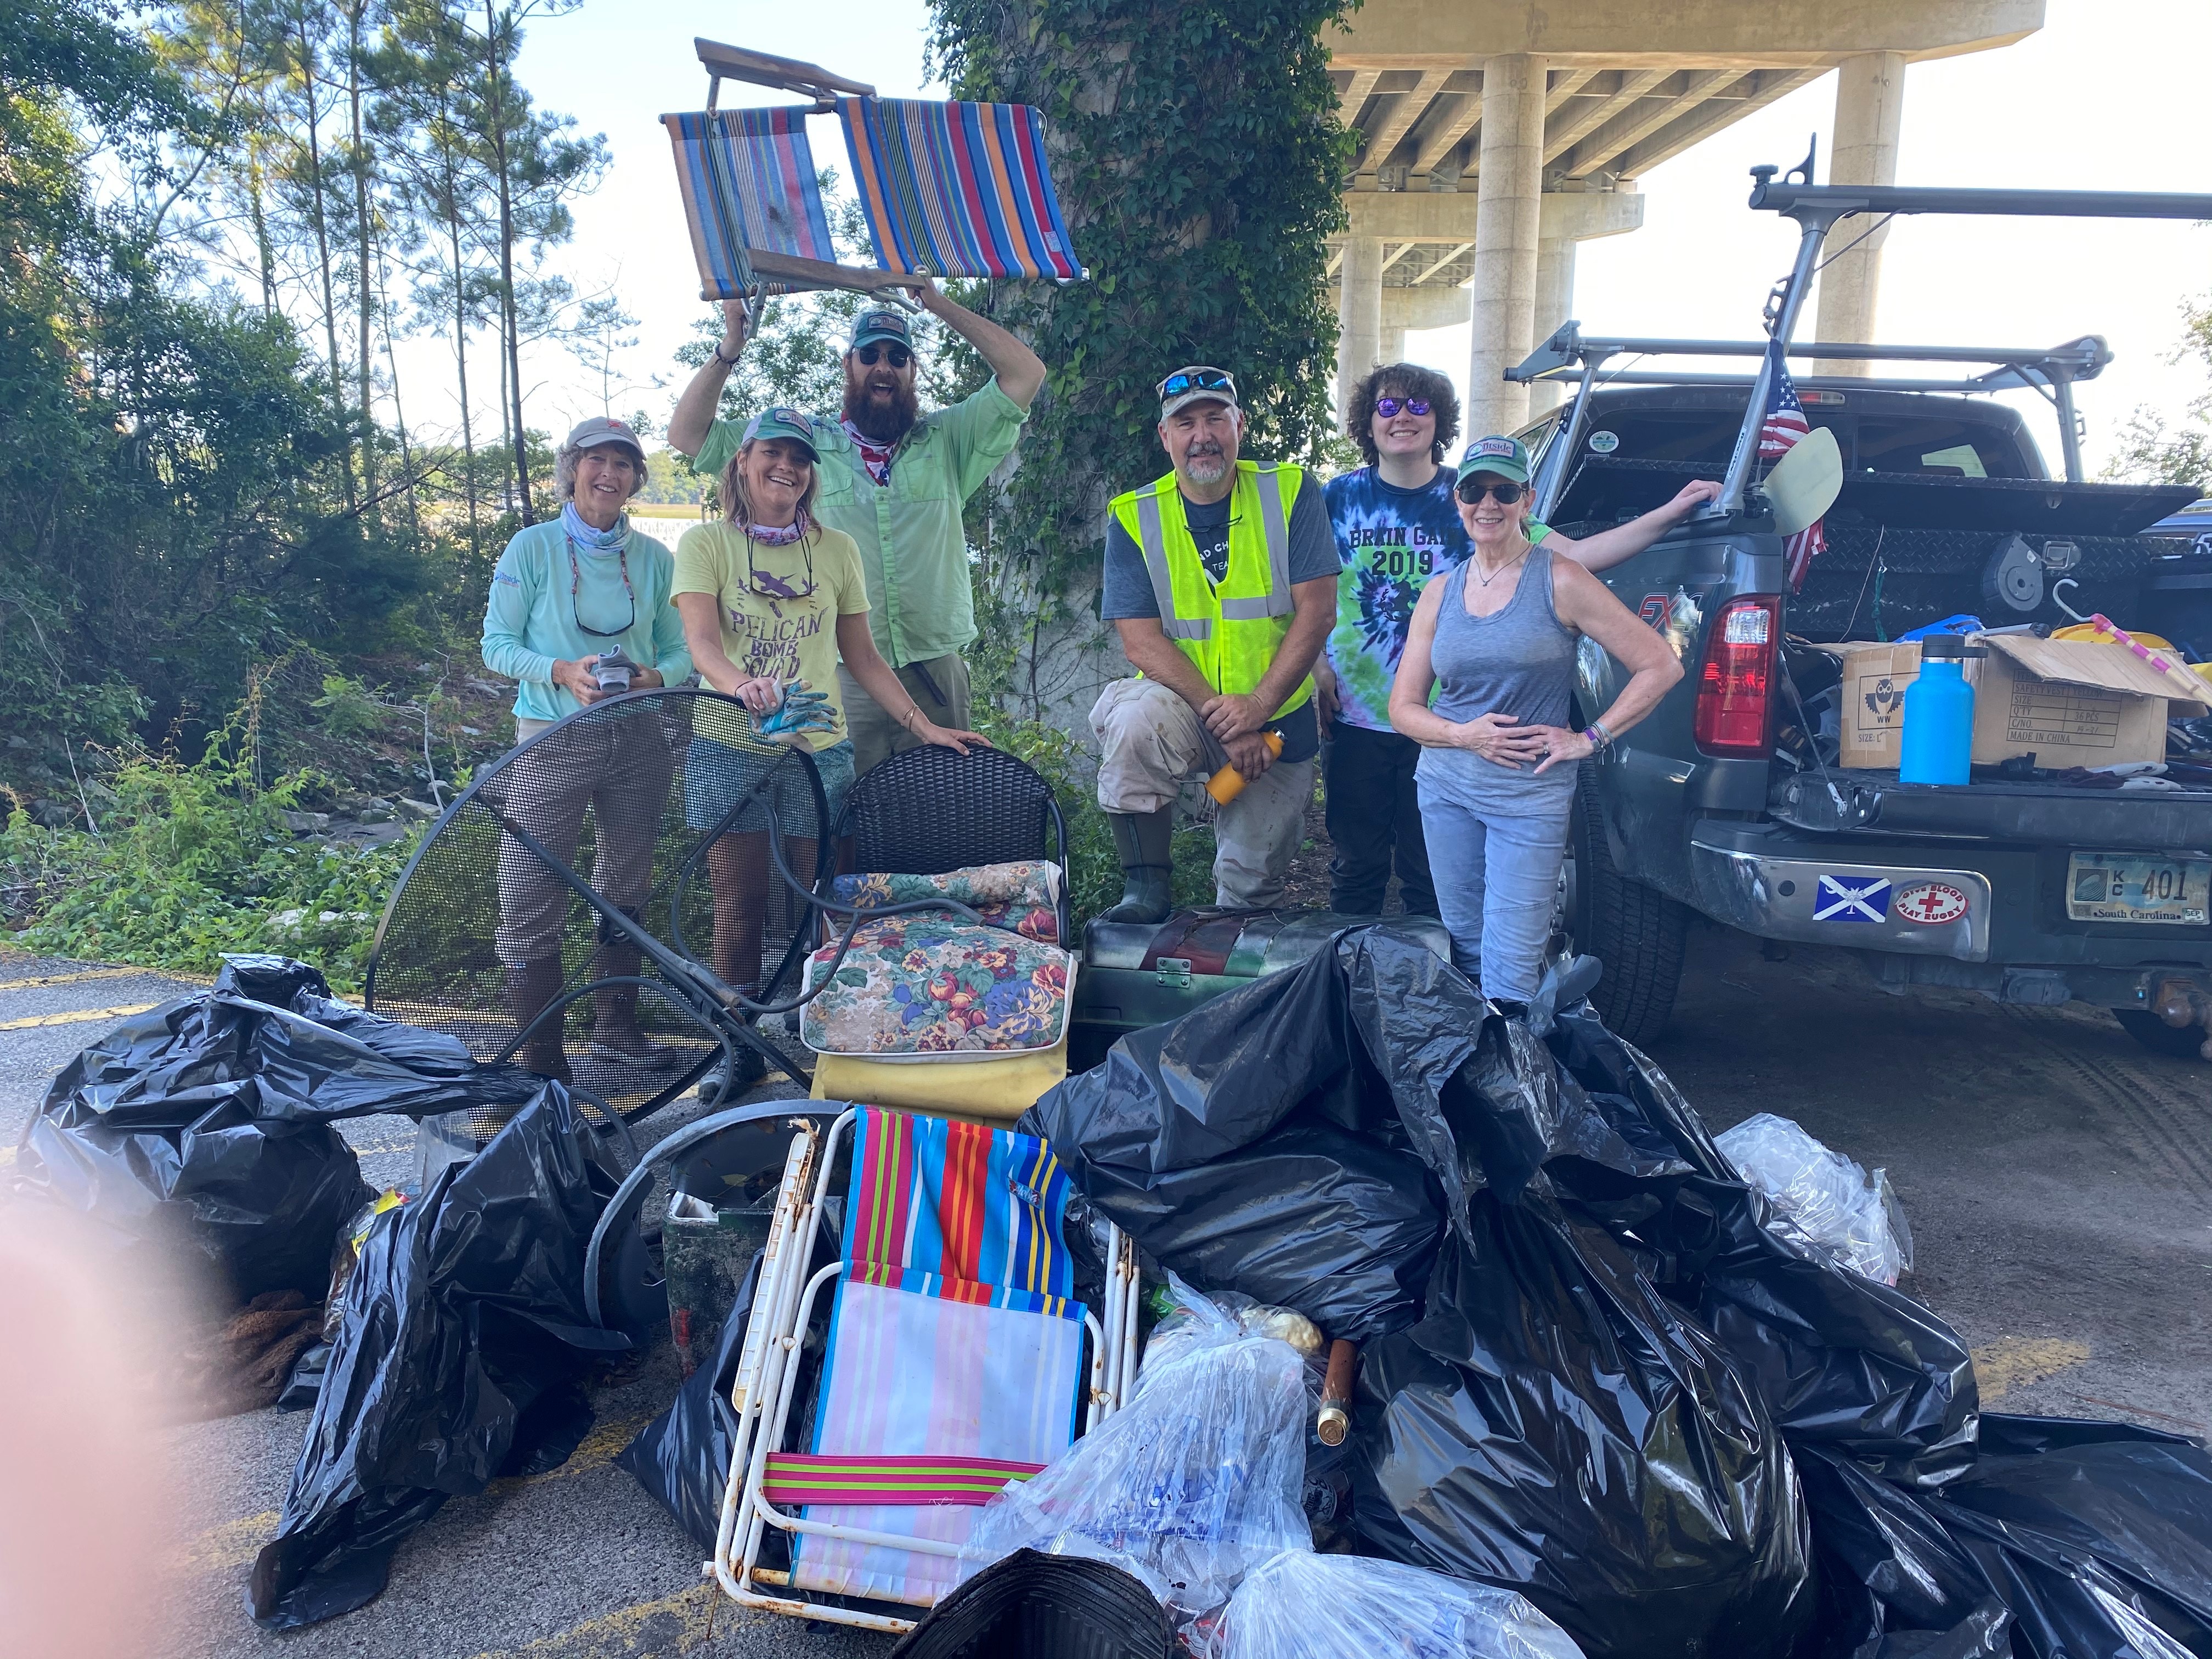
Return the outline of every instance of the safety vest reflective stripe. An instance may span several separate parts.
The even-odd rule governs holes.
[[[1212,634],[1210,618],[1185,619],[1177,616],[1164,543],[1158,493],[1156,489],[1139,494],[1135,503],[1140,533],[1140,545],[1148,574],[1154,588],[1163,633],[1170,639],[1208,640]],[[1233,614],[1224,604],[1222,613],[1225,618]]]

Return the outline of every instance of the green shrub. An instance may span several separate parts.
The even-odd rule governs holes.
[[[378,918],[417,836],[368,850],[295,840],[280,813],[323,780],[308,772],[291,773],[264,790],[252,791],[240,766],[214,757],[190,767],[167,757],[140,755],[126,759],[103,780],[115,798],[95,835],[83,829],[46,830],[16,809],[0,834],[0,881],[28,924],[12,937],[21,947],[46,953],[210,974],[226,952],[276,951],[314,963],[344,994],[357,992]]]

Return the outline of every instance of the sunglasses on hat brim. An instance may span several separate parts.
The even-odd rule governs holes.
[[[1223,392],[1233,401],[1237,393],[1234,378],[1224,371],[1209,368],[1178,370],[1158,384],[1158,395],[1163,402],[1194,391]]]

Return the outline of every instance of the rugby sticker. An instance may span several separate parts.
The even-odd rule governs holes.
[[[1933,926],[1956,921],[1966,915],[1970,906],[1967,894],[1955,886],[1938,882],[1922,882],[1898,890],[1891,903],[1893,913],[1900,919],[1915,924]]]

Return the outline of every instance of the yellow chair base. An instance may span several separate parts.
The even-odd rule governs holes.
[[[848,1056],[817,1054],[811,1097],[893,1108],[996,1127],[1007,1126],[1067,1076],[1067,1036],[1065,1032],[1056,1045],[1012,1058],[981,1061],[890,1062]]]

